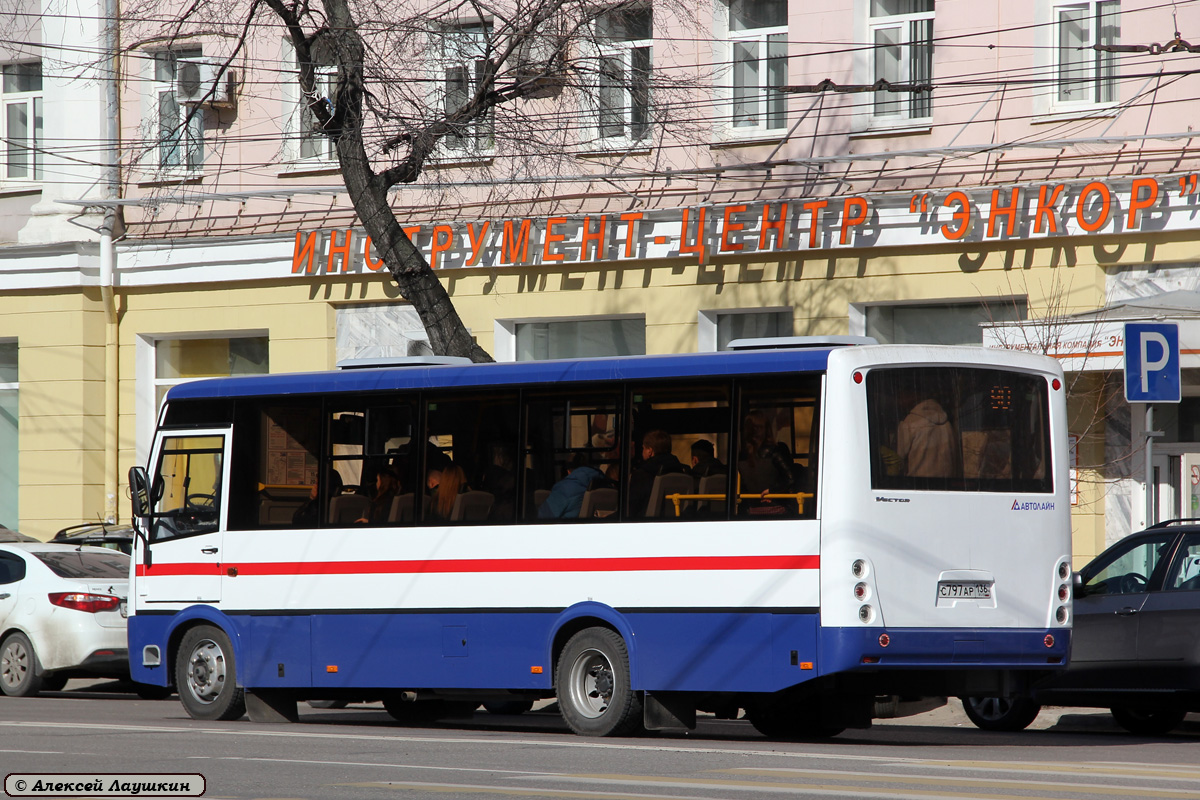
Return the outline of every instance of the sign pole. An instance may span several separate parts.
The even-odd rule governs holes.
[[[1157,523],[1156,492],[1153,470],[1153,439],[1165,433],[1153,430],[1153,403],[1179,403],[1181,399],[1181,376],[1178,328],[1176,323],[1130,322],[1124,327],[1125,397],[1129,403],[1145,403],[1145,507],[1147,528]]]

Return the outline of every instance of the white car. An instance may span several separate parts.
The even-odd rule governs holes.
[[[130,557],[120,552],[94,547],[23,541],[0,541],[0,691],[9,696],[32,696],[43,690],[60,690],[68,678],[86,676],[122,678],[128,676],[127,613],[126,609]]]

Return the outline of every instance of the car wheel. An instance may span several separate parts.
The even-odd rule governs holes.
[[[182,705],[192,718],[207,720],[234,720],[244,716],[246,708],[243,690],[236,684],[236,662],[230,639],[221,629],[212,626],[202,625],[191,629],[184,636],[175,661],[175,682]]]
[[[517,715],[525,713],[531,710],[533,706],[533,701],[518,701],[486,702],[482,704],[485,710],[490,714],[503,715]]]
[[[621,636],[607,628],[593,627],[579,632],[568,641],[559,658],[556,677],[556,690],[560,712],[570,728],[578,734],[593,736],[621,736],[637,732],[642,727],[642,703],[637,693],[632,690],[627,648]]]
[[[983,730],[1009,732],[1022,730],[1029,726],[1039,714],[1041,706],[1028,698],[1019,697],[1010,699],[998,697],[971,697],[962,699],[964,711],[972,723]]]
[[[1186,711],[1165,709],[1155,710],[1134,709],[1128,708],[1112,708],[1110,710],[1116,722],[1123,728],[1132,733],[1142,735],[1161,735],[1169,732],[1177,727],[1183,720],[1186,715]]]
[[[30,641],[23,633],[15,632],[4,639],[0,647],[0,689],[6,696],[21,697],[35,696],[43,687],[44,681],[36,654]]]

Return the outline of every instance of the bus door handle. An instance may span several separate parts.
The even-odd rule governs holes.
[[[1132,616],[1138,614],[1138,609],[1131,607],[1125,607],[1114,612],[1116,615],[1123,616]]]
[[[218,552],[218,547],[206,547],[202,548],[201,552],[205,554],[214,554]]]
[[[0,593],[0,600],[8,599],[12,595],[9,593]]]

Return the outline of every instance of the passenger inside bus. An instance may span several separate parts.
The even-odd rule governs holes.
[[[910,412],[899,424],[897,431],[897,453],[903,465],[905,475],[913,477],[950,478],[959,474],[955,457],[955,446],[956,436],[954,428],[941,404],[935,398],[926,398],[912,406]]]
[[[644,434],[642,442],[642,463],[631,472],[629,484],[629,513],[631,517],[643,517],[653,513],[648,508],[654,483],[656,477],[669,474],[686,474],[687,470],[671,451],[671,435],[664,430],[653,430]]]
[[[430,470],[427,477],[427,486],[429,492],[431,516],[435,519],[449,521],[452,516],[454,505],[458,495],[470,491],[464,472],[457,464],[449,462],[443,468]]]
[[[765,410],[755,408],[744,419],[738,465],[741,495],[758,494],[761,499],[739,503],[739,510],[749,515],[796,512],[799,505],[793,500],[781,498],[767,498],[768,494],[787,494],[799,492],[804,483],[803,468],[795,463],[791,450],[786,444],[777,440],[773,423]]]
[[[713,443],[706,439],[699,439],[691,445],[691,475],[698,480],[715,475],[726,475],[728,471],[727,467],[715,457],[715,449]]]
[[[308,500],[295,511],[292,521],[295,526],[315,527],[319,519],[319,511],[321,503],[320,496],[321,485],[314,483],[311,487]],[[327,473],[325,491],[328,497],[334,497],[341,493],[343,486],[343,482],[339,473],[335,470],[330,469]]]
[[[580,515],[584,494],[601,482],[608,482],[603,473],[587,463],[583,454],[571,453],[566,463],[566,475],[554,484],[544,502],[538,508],[538,519],[577,519]]]
[[[375,490],[371,498],[365,515],[355,521],[359,524],[386,524],[389,520],[392,503],[400,488],[396,473],[391,467],[384,467],[377,471],[375,477]]]

